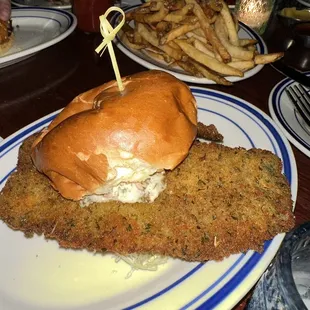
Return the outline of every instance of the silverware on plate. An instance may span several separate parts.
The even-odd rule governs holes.
[[[290,100],[294,105],[306,124],[310,126],[310,97],[306,88],[300,84],[295,84],[295,85],[287,87],[285,90]]]

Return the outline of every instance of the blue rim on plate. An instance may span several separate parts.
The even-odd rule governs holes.
[[[18,0],[11,0],[11,3],[16,6],[19,7],[26,8],[26,7],[53,8],[65,10],[69,10],[72,8],[72,4],[53,4],[53,2],[51,1],[46,0],[42,0],[40,4],[38,1],[32,1]]]
[[[187,82],[203,84],[215,84],[215,82],[210,80],[206,78],[200,78],[192,76],[181,69],[175,69],[168,66],[164,63],[150,57],[137,50],[133,50],[126,46],[121,40],[119,34],[115,37],[114,41],[117,47],[126,55],[130,58],[146,68],[151,69],[163,70],[169,73],[174,75],[181,80]],[[246,38],[249,38],[257,40],[257,50],[260,54],[264,54],[268,53],[267,47],[262,38],[252,29],[243,23],[239,22],[240,30]],[[245,72],[243,77],[226,77],[227,80],[234,82],[246,79],[258,73],[263,67],[263,65],[256,65],[255,67]],[[114,29],[120,16],[120,13],[115,13],[111,19],[111,24]],[[133,5],[135,6],[125,7],[124,12],[126,13],[140,6],[141,5]]]
[[[12,9],[12,13],[20,11],[26,11],[49,12],[54,12],[66,18],[68,24],[67,25],[68,29],[69,28],[74,24],[76,19],[74,15],[72,13],[55,8],[39,8],[35,6],[36,7],[22,7],[14,8]],[[39,18],[52,19],[52,20],[57,21],[56,19],[44,17],[27,15],[28,16],[17,16],[15,17],[13,14],[13,18],[22,18],[24,17],[28,18],[35,17]]]
[[[269,110],[271,115],[273,119],[281,129],[289,140],[293,144],[301,151],[306,155],[310,157],[310,129],[308,129],[306,124],[302,120],[300,116],[296,110],[293,105],[289,100],[285,92],[286,88],[297,82],[289,78],[285,78],[276,85],[272,90],[269,97]],[[310,77],[310,72],[306,74]]]
[[[218,119],[234,127],[240,134],[248,146],[261,147],[261,145],[268,145],[270,150],[281,158],[283,162],[283,171],[291,185],[293,202],[296,200],[297,188],[297,175],[295,159],[289,144],[281,133],[273,123],[272,119],[257,108],[242,99],[217,91],[194,87],[190,87],[197,100],[199,110],[198,114],[209,119],[214,115],[214,119]],[[263,253],[258,253],[251,251],[237,255],[233,259],[233,263],[210,285],[202,285],[202,289],[194,293],[190,300],[182,305],[181,309],[211,309],[219,307],[232,307],[248,292],[268,266],[278,249],[284,236],[283,234],[277,236],[272,240],[265,242]],[[189,271],[184,273],[180,278],[155,292],[151,292],[147,297],[144,297],[139,300],[130,300],[124,301],[125,305],[120,306],[116,306],[120,308],[133,309],[143,306],[149,306],[168,293],[173,293],[173,289],[178,287],[190,280],[199,273],[203,273],[208,266],[208,263],[198,263]],[[0,145],[0,164],[2,158],[18,148],[21,144],[23,140],[35,132],[39,131],[55,118],[59,111],[57,111],[35,122],[20,130],[3,141]],[[257,128],[264,141],[260,144],[259,139],[245,129],[246,123],[253,127]],[[10,167],[10,172],[5,175],[0,175],[0,184],[3,184],[11,172],[14,171],[15,167]],[[246,122],[241,124],[237,119],[240,116]],[[234,111],[237,116],[230,116],[229,111]]]

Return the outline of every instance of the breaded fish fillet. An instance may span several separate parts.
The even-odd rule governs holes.
[[[294,225],[290,188],[285,178],[281,173],[281,161],[269,151],[254,149],[248,151],[242,148],[230,148],[220,145],[195,142],[186,160],[173,171],[167,173],[167,188],[152,204],[144,203],[126,204],[115,202],[95,203],[83,208],[78,203],[64,199],[51,187],[46,177],[37,172],[30,159],[30,148],[33,140],[33,136],[21,146],[17,170],[8,180],[0,196],[0,218],[12,228],[24,231],[28,236],[34,234],[44,234],[46,238],[56,239],[62,247],[95,251],[109,251],[121,254],[142,253],[160,254],[192,261],[219,260],[231,254],[253,249],[258,251],[262,250],[264,241],[273,237],[278,233],[290,230]]]
[[[224,137],[218,131],[215,125],[214,124],[206,125],[200,122],[198,122],[197,127],[197,137],[216,142],[223,142]]]

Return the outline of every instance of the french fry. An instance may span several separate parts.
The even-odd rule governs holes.
[[[183,0],[178,0],[174,1],[167,1],[166,4],[168,7],[170,11],[174,11],[182,9],[185,5],[185,1]],[[157,1],[163,1],[161,0],[154,0]],[[145,0],[148,1],[150,0]]]
[[[207,44],[207,39],[205,37],[197,35],[194,31],[189,31],[191,32],[187,32],[186,35],[189,38],[193,38],[198,40],[205,44]],[[213,51],[213,48],[212,49]]]
[[[164,53],[159,53],[148,49],[144,49],[141,51],[150,57],[150,58],[157,59],[161,61],[163,61],[169,64],[173,61],[171,57]]]
[[[210,24],[210,22],[205,15],[202,9],[196,1],[197,0],[184,0],[189,4],[194,4],[193,11],[199,20],[200,25],[202,30],[203,30],[206,37],[213,47],[219,53],[222,58],[224,62],[229,62],[231,59],[231,57],[227,50],[220,41],[216,35],[213,29]]]
[[[199,27],[199,23],[195,23],[197,24],[189,25],[182,25],[178,27],[173,29],[161,38],[160,43],[160,44],[164,44],[177,38],[187,33],[188,32],[198,28]]]
[[[208,1],[204,0],[197,0],[204,14],[208,20],[211,25],[214,21],[214,18],[217,14],[217,12],[215,11],[209,6]]]
[[[254,60],[247,60],[243,61],[233,61],[226,64],[228,65],[239,70],[243,72],[245,72],[251,69],[255,66]]]
[[[182,51],[180,47],[173,41],[171,41],[167,43],[167,45],[177,50]]]
[[[159,6],[159,11],[153,14],[146,14],[146,16],[144,20],[145,23],[149,23],[150,24],[158,22],[164,19],[164,18],[167,14],[168,16],[169,10],[165,8],[164,4],[162,2],[158,2]]]
[[[231,43],[236,46],[239,46],[239,40],[236,28],[232,16],[228,7],[225,1],[221,0],[222,5],[222,9],[220,12],[221,15],[226,25],[228,33],[228,36]]]
[[[204,77],[213,81],[217,83],[218,84],[229,86],[233,84],[232,83],[223,77],[214,72],[211,71],[198,63],[194,61],[192,62],[195,67]]]
[[[274,53],[259,55],[255,55],[254,61],[256,65],[259,64],[265,64],[274,62],[278,60],[284,56],[284,53],[282,52],[278,52],[280,53]]]
[[[175,60],[165,53],[165,52],[158,48],[151,45],[148,46],[142,50],[142,52],[144,51],[151,52],[148,54],[152,55],[153,53],[156,54],[163,56],[162,57],[158,57],[156,58],[161,58],[167,63],[170,65],[173,62],[175,62]]]
[[[155,59],[161,61],[165,61],[164,56],[161,54],[145,49],[141,52],[144,54],[148,56],[153,59]]]
[[[239,39],[239,45],[243,47],[246,47],[256,45],[258,41],[254,39]]]
[[[178,37],[178,39],[185,40],[187,40],[188,39],[186,35],[182,35]]]
[[[246,47],[247,50],[252,51],[253,51],[254,55],[257,53],[257,50],[255,45],[250,45]]]
[[[155,53],[162,54],[166,53],[165,52],[158,48],[152,45],[148,45],[145,49]]]
[[[198,22],[198,18],[195,16],[187,16],[179,23],[182,24],[194,24]]]
[[[157,2],[158,8],[159,10],[154,13],[147,13],[147,14],[139,12],[140,11],[136,12],[135,11],[127,13],[126,15],[126,19],[130,20],[134,19],[136,22],[143,23],[151,24],[162,21],[169,12],[170,11],[166,8],[165,7],[163,2]]]
[[[199,40],[198,39],[194,39],[193,44],[194,47],[205,54],[211,57],[215,57],[215,55],[213,51],[207,48],[205,44]]]
[[[218,17],[215,23],[215,32],[223,45],[227,49],[231,56],[232,57],[243,60],[252,60],[254,57],[254,52],[252,51],[246,50],[241,47],[232,45],[228,40],[228,36],[224,21],[223,20],[221,16],[218,16]]]
[[[139,44],[131,43],[128,39],[125,33],[121,35],[121,39],[125,45],[126,45],[130,48],[136,50],[144,49],[147,46],[144,44]]]
[[[139,33],[135,27],[134,32],[133,39],[135,44],[140,44],[140,45],[144,43],[144,41],[142,37]]]
[[[215,15],[211,18],[210,19],[210,25],[214,23],[217,17],[217,15]]]
[[[149,2],[147,7],[142,6],[137,8],[137,9],[131,11],[126,13],[125,15],[126,17],[126,21],[135,20],[139,19],[139,16],[143,14],[146,14],[151,12],[149,6],[150,6],[150,2]]]
[[[168,32],[172,29],[172,27],[171,23],[165,21],[161,21],[157,23],[155,29],[158,33],[162,33],[164,34]]]
[[[127,23],[125,23],[122,28],[121,30],[125,33],[129,32],[133,32],[134,30],[134,28],[130,25]]]
[[[156,36],[156,32],[148,29],[145,25],[141,23],[137,23],[136,27],[141,36],[148,42],[154,46],[162,50],[168,54],[171,57],[176,60],[181,60],[183,56],[181,52],[170,47],[171,46],[165,45],[160,45],[159,40]]]
[[[185,62],[181,61],[176,61],[176,65],[177,65],[187,72],[194,76],[202,78],[203,76],[203,74],[198,70],[197,69],[190,61]]]
[[[212,47],[210,48],[211,47],[207,44],[204,44],[204,43],[196,39],[193,44],[195,48],[196,48],[207,55],[211,57],[215,57],[218,61],[222,62],[222,60],[220,56],[217,52],[212,51]]]
[[[222,10],[222,3],[220,1],[216,0],[209,0],[208,3],[209,7],[214,10],[214,11],[219,12]]]
[[[164,19],[166,21],[176,23],[180,23],[193,8],[193,5],[189,4],[186,5],[180,9],[175,11],[173,11],[167,15],[166,16]]]
[[[237,76],[241,77],[243,76],[243,72],[237,69],[231,67],[225,64],[220,62],[214,58],[206,55],[191,45],[189,44],[184,40],[175,40],[175,41],[187,55],[191,58],[204,65],[212,70],[221,74],[225,76]]]
[[[209,44],[205,38],[197,35],[193,32],[189,32],[185,35],[191,39],[193,40],[193,45],[199,50],[205,53],[210,56],[213,55],[212,57],[215,57],[218,61],[222,62],[223,61],[221,57],[217,52],[218,51],[214,51],[213,47]],[[211,51],[211,55],[210,53]]]
[[[235,14],[232,14],[232,16],[235,26],[237,34],[238,32],[240,27],[239,26],[239,22]]]
[[[201,28],[199,28],[192,31],[192,32],[201,37],[204,37],[205,36],[204,33]]]

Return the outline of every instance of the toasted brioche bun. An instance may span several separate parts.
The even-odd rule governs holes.
[[[113,172],[115,167],[109,166],[112,162],[118,166],[131,168],[129,159],[134,159],[159,171],[166,169],[174,169],[186,156],[196,135],[197,117],[197,109],[195,100],[188,86],[171,75],[163,72],[154,70],[129,76],[123,79],[125,90],[120,94],[115,80],[81,94],[75,98],[41,134],[34,143],[32,149],[32,159],[38,170],[46,174],[54,187],[66,198],[77,200],[81,199],[84,195],[91,195],[108,182],[113,183]]]
[[[13,32],[9,37],[7,41],[3,43],[0,44],[0,56],[2,56],[6,54],[10,49],[12,46],[14,41],[14,37]]]

